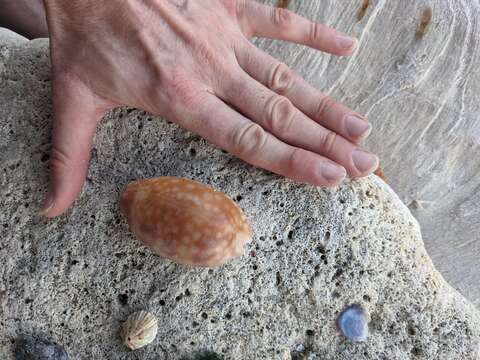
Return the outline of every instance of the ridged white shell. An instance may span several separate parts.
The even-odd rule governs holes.
[[[141,348],[153,342],[157,334],[158,327],[156,318],[150,313],[146,311],[140,311],[130,315],[127,320],[122,326],[121,337],[126,346],[133,350]]]

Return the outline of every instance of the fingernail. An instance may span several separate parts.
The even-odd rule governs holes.
[[[53,194],[49,193],[45,199],[42,205],[41,209],[39,213],[44,216],[48,213],[49,210],[53,207],[54,203],[54,198]]]
[[[358,149],[353,152],[352,156],[354,164],[357,169],[358,170],[363,173],[368,173],[374,171],[378,166],[378,161],[379,163],[378,157],[363,150]]]
[[[346,130],[349,136],[353,138],[359,138],[364,139],[368,137],[371,133],[372,127],[368,122],[356,116],[352,115],[348,115],[346,119]]]
[[[337,43],[341,49],[348,50],[350,49],[356,47],[357,40],[354,38],[344,35],[337,35]]]
[[[339,181],[343,180],[346,176],[346,170],[342,167],[333,163],[329,162],[323,162],[321,165],[321,173],[323,177],[329,181]]]

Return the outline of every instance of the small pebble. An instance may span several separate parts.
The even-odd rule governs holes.
[[[368,316],[365,310],[359,305],[354,304],[344,309],[337,319],[337,324],[343,336],[354,342],[361,342],[366,340],[368,336]]]
[[[68,360],[69,358],[65,350],[61,347],[57,345],[51,344],[46,343],[27,336],[21,336],[16,340],[15,347],[15,360]]]
[[[302,344],[297,344],[295,348],[295,352],[300,353],[306,352],[305,351],[305,346]]]

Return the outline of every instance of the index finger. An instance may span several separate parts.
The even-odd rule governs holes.
[[[203,96],[200,96],[189,104],[189,109],[185,109],[178,113],[179,108],[177,107],[175,116],[181,119],[178,124],[198,134],[211,142],[237,156],[246,162],[303,183],[307,183],[318,186],[336,186],[346,177],[346,170],[338,164],[322,156],[307,150],[284,143],[257,124],[251,121],[227,105],[214,95],[208,93]]]
[[[323,24],[311,21],[286,9],[259,4],[255,1],[245,0],[240,2],[239,9],[239,16],[246,27],[247,35],[255,36],[288,41],[309,46],[310,47],[336,55],[350,55],[356,48],[358,44],[357,40]]]

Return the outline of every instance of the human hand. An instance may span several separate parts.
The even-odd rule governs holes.
[[[286,66],[255,47],[247,39],[253,36],[273,38],[303,44],[337,55],[350,55],[357,45],[356,41],[320,24],[314,24],[284,9],[268,7],[249,0],[85,0],[79,1],[45,0],[49,28],[53,79],[54,124],[51,160],[51,189],[43,207],[43,214],[49,217],[57,216],[70,206],[82,188],[88,166],[92,141],[97,123],[108,110],[123,105],[139,108],[169,119],[250,163],[301,182],[322,186],[333,186],[341,182],[347,173],[353,177],[367,176],[378,167],[378,158],[363,150],[357,143],[370,133],[370,125],[356,113],[326,96],[308,84]]]
[[[0,0],[0,27],[5,27],[30,39],[42,37],[48,37],[48,31],[45,16],[45,10],[42,0]]]

